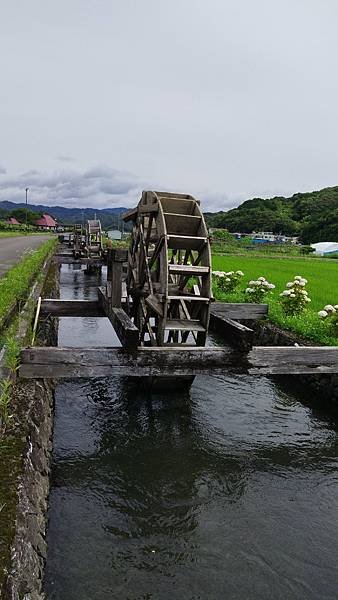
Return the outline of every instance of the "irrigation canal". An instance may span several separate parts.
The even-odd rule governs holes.
[[[336,423],[332,415],[308,407],[299,401],[299,391],[291,391],[264,377],[224,376],[196,377],[190,396],[158,396],[151,398],[128,380],[113,378],[63,382],[57,386],[52,487],[50,501],[46,579],[45,586],[49,600],[245,600],[336,600],[338,576],[337,559],[338,521],[338,440]],[[60,319],[59,341],[63,346],[119,345],[108,320],[92,318],[80,319]],[[61,272],[61,297],[69,299],[96,298],[97,275],[88,276],[75,265],[63,265]]]

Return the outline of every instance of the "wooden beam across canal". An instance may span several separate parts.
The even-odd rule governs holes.
[[[236,320],[255,320],[264,318],[267,313],[267,305],[248,304],[214,303],[211,312],[211,329],[225,336],[232,346],[220,347],[138,347],[138,330],[122,307],[113,307],[102,289],[98,288],[98,300],[75,300],[43,299],[41,305],[41,315],[57,317],[108,317],[123,347],[99,348],[27,348],[22,351],[21,358],[20,376],[25,378],[46,377],[64,378],[71,377],[95,377],[119,375],[133,377],[158,376],[179,376],[231,372],[259,375],[288,375],[331,374],[338,373],[338,347],[282,346],[252,346],[254,331]]]
[[[338,373],[338,347],[291,347],[254,347],[247,353],[228,347],[141,347],[133,354],[122,348],[110,347],[100,348],[38,347],[26,348],[21,351],[20,377],[27,378],[94,378],[108,376],[144,377],[151,376],[181,376],[205,374],[223,374],[227,372],[258,375],[284,375]]]

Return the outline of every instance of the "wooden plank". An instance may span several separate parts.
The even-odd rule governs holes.
[[[210,268],[207,266],[198,266],[182,264],[168,264],[169,274],[177,275],[196,276],[205,275],[210,272]]]
[[[165,328],[166,330],[187,331],[205,332],[205,328],[201,325],[199,320],[191,319],[169,319],[166,321]]]
[[[338,347],[312,347],[308,346],[266,347],[253,347],[248,356],[250,368],[249,371],[252,374],[268,374],[272,375],[283,374],[289,375],[296,374],[310,374],[333,373],[338,373]]]
[[[136,350],[139,342],[139,331],[130,318],[122,308],[118,307],[112,307],[110,304],[110,300],[104,293],[104,289],[98,287],[98,292],[99,302],[105,314],[109,319],[123,347],[129,351],[132,352]]]
[[[211,301],[211,299],[207,297],[197,296],[193,295],[184,294],[180,295],[168,295],[168,300],[180,300],[188,302],[189,301],[209,302]]]
[[[131,220],[135,221],[137,217],[138,211],[137,207],[124,212],[122,216],[123,221],[127,222]]]
[[[222,315],[216,315],[211,313],[209,329],[223,336],[227,342],[236,347],[243,350],[247,350],[252,347],[254,331],[244,325]]]
[[[184,250],[185,249],[196,250],[200,249],[203,245],[207,243],[207,238],[203,236],[193,236],[179,235],[175,235],[169,234],[171,235],[167,235],[168,243],[168,249],[180,249]]]
[[[185,214],[194,214],[195,200],[191,198],[187,198],[169,197],[161,196],[159,198],[163,211],[166,212]]]
[[[151,295],[147,297],[146,297],[145,301],[148,306],[162,318],[163,318],[163,306],[159,301],[155,295]]]
[[[167,234],[189,235],[191,236],[198,235],[198,231],[200,224],[201,220],[200,216],[182,214],[180,213],[174,213],[164,212],[164,216],[166,225]]]
[[[146,205],[139,205],[138,208],[138,212],[141,214],[153,213],[157,213],[159,209],[158,203],[154,203],[154,204],[147,203]]]
[[[51,299],[43,299],[41,305],[41,309],[40,313],[43,317],[49,315],[59,317],[104,317],[105,314],[99,301],[73,300]]]
[[[225,317],[237,320],[258,320],[264,318],[268,313],[268,304],[242,303],[231,303],[213,302],[211,310],[211,314],[216,315],[221,315]]]
[[[103,264],[105,262],[100,258],[86,258],[88,257],[77,258],[77,259],[73,256],[66,256],[54,255],[53,258],[53,262],[57,263],[58,264],[83,264],[87,265],[90,264],[94,266],[99,266]]]
[[[239,372],[245,371],[245,365],[241,363],[241,354],[229,348],[197,348],[157,347],[139,348],[136,354],[132,355],[119,348],[76,348],[48,347],[23,348],[21,355],[20,377],[27,378],[70,378],[112,376],[128,376],[133,377],[156,376],[170,376],[193,375],[211,373],[223,373],[225,367],[232,368]]]

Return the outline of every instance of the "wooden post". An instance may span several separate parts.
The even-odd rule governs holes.
[[[111,297],[112,283],[112,259],[113,261],[112,254],[112,250],[113,252],[111,245],[107,248],[107,282],[106,289],[107,297],[109,298]]]
[[[111,273],[111,307],[121,307],[122,291],[122,277],[123,263],[127,261],[128,253],[127,249],[117,248],[112,248]]]

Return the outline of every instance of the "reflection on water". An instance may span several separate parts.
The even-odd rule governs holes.
[[[118,378],[64,382],[57,388],[54,445],[53,484],[50,501],[49,545],[46,578],[47,598],[60,600],[213,599],[337,599],[337,477],[338,437],[332,422],[299,403],[295,397],[265,378],[226,376],[197,377],[189,396],[149,396],[130,380]],[[114,344],[114,333],[105,319],[62,319],[60,345],[79,345],[91,338],[91,344]],[[66,267],[62,274],[62,297],[95,297],[95,276],[87,277]],[[77,289],[73,291],[75,275]]]

